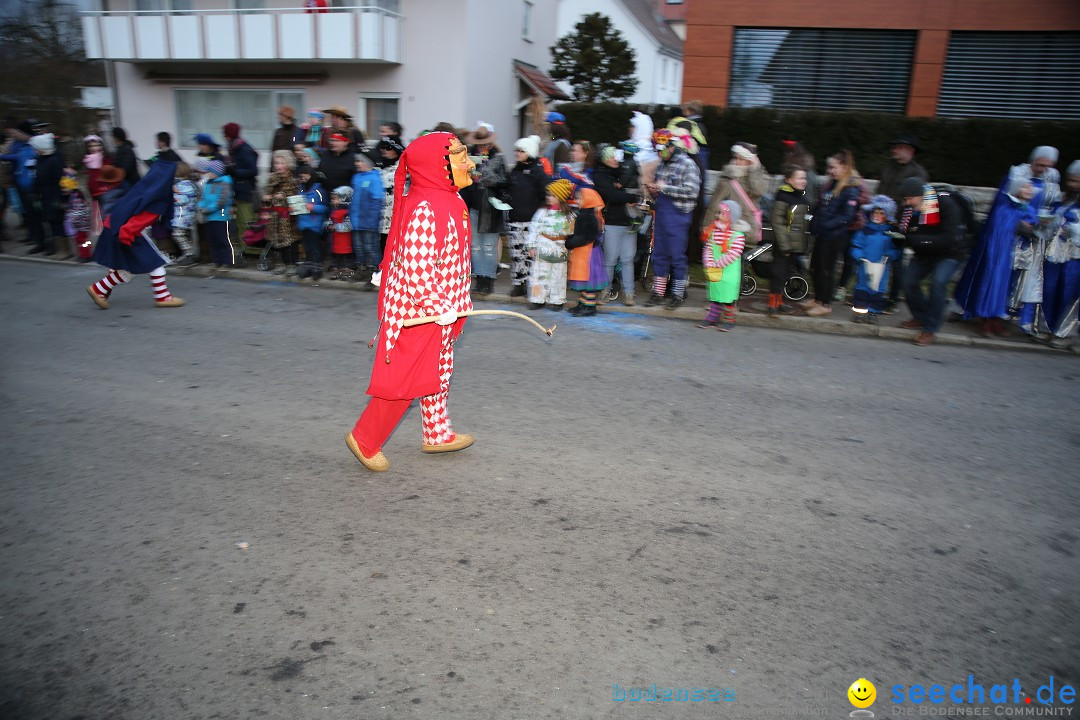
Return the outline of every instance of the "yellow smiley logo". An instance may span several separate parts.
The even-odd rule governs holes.
[[[851,685],[848,689],[848,696],[849,700],[854,707],[862,709],[868,707],[873,704],[876,698],[876,689],[874,685],[864,678],[860,678]]]

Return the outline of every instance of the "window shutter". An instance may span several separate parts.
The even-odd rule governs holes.
[[[786,110],[857,110],[903,114],[906,110],[910,77],[916,39],[916,31],[841,29],[774,29],[736,28],[732,56],[729,105],[736,107],[768,107]]]
[[[950,38],[937,115],[943,117],[984,117],[1042,119],[1080,119],[1080,32],[953,32]]]

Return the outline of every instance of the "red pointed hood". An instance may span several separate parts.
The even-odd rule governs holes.
[[[417,138],[409,144],[399,160],[394,179],[394,210],[384,255],[383,266],[387,263],[398,240],[407,215],[406,205],[401,198],[407,176],[410,183],[410,201],[424,198],[433,191],[440,191],[458,196],[458,189],[453,182],[449,165],[449,148],[458,139],[450,132],[435,132]],[[409,202],[410,209],[418,202]]]

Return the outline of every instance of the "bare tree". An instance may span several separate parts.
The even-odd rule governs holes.
[[[0,115],[22,119],[33,117],[50,122],[58,136],[81,137],[84,132],[96,126],[96,112],[81,105],[81,87],[105,85],[103,63],[88,61],[85,56],[80,19],[74,5],[62,0],[23,0],[0,17],[0,68]]]

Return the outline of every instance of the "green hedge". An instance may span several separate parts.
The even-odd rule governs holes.
[[[927,168],[932,181],[977,186],[997,187],[1009,166],[1026,161],[1031,149],[1039,145],[1053,145],[1061,151],[1060,170],[1080,156],[1080,122],[1026,121],[1019,120],[911,118],[888,114],[849,112],[783,112],[775,110],[707,107],[702,116],[711,149],[711,169],[720,169],[729,159],[728,147],[739,139],[757,144],[763,165],[772,172],[779,172],[783,154],[782,139],[797,138],[816,158],[819,172],[824,172],[825,157],[843,147],[852,151],[861,174],[876,179],[888,160],[888,141],[901,132],[914,133],[923,145],[917,160]],[[678,106],[647,107],[614,103],[567,103],[559,106],[576,138],[609,143],[625,139],[632,110],[648,111],[658,128],[680,113]]]

